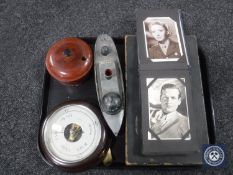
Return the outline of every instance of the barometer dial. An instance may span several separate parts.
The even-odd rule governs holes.
[[[98,163],[103,159],[106,152],[108,148],[107,143],[107,133],[103,122],[100,114],[98,110],[92,106],[86,103],[80,102],[70,102],[72,103],[67,103],[56,108],[47,117],[44,122],[42,126],[41,133],[41,139],[40,141],[42,150],[46,159],[53,164],[57,165],[64,169],[73,170],[71,169],[80,170],[85,169],[94,164],[94,165]]]

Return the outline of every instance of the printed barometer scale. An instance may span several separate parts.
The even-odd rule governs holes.
[[[103,119],[98,116],[102,116],[97,109],[89,104],[82,102],[68,102],[59,106],[50,114],[46,118],[42,126],[40,142],[43,153],[45,157],[49,162],[58,166],[63,169],[76,170],[82,170],[86,169],[90,166],[97,164],[102,161],[107,152],[109,147],[108,138],[106,127],[103,122]]]

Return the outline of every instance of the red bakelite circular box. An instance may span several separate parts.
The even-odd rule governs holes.
[[[82,40],[78,38],[65,38],[63,39],[58,41],[50,47],[45,60],[46,67],[50,75],[55,79],[64,84],[73,85],[78,84],[87,76],[91,69],[93,64],[93,55],[92,51],[90,47],[87,43]]]

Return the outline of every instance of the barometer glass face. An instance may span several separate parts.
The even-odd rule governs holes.
[[[101,136],[101,125],[99,120],[95,113],[86,106],[74,104],[70,104],[59,108],[52,113],[44,125],[43,139],[44,139],[45,146],[49,153],[56,159],[61,162],[70,163],[78,162],[83,160],[87,158],[92,155],[97,148],[100,142]]]

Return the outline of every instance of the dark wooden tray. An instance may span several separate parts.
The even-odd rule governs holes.
[[[93,67],[89,76],[83,83],[78,86],[69,86],[63,85],[51,77],[45,68],[44,72],[44,76],[42,97],[41,108],[41,114],[39,130],[47,114],[56,106],[66,101],[73,100],[80,100],[88,102],[95,106],[99,107],[98,103],[96,91],[95,86],[94,76],[94,72]],[[107,168],[121,167],[125,167],[125,120],[127,116],[125,116],[121,129],[117,138],[113,140],[111,147],[112,151],[113,161],[112,165]],[[202,73],[204,94],[205,95],[206,109],[207,113],[213,117],[208,117],[208,128],[210,135],[209,134],[210,139],[210,143],[215,143],[215,139],[214,130],[215,127],[213,118],[214,116],[211,99],[208,86],[207,75],[205,64],[201,60],[201,67],[203,71]],[[121,64],[122,68],[123,74],[125,73],[125,42],[124,38],[113,38],[114,42],[115,42]],[[96,38],[80,38],[89,43],[93,51]],[[38,150],[41,154],[41,157],[49,164],[45,159],[42,153],[38,143]],[[137,61],[137,58],[134,59]]]

